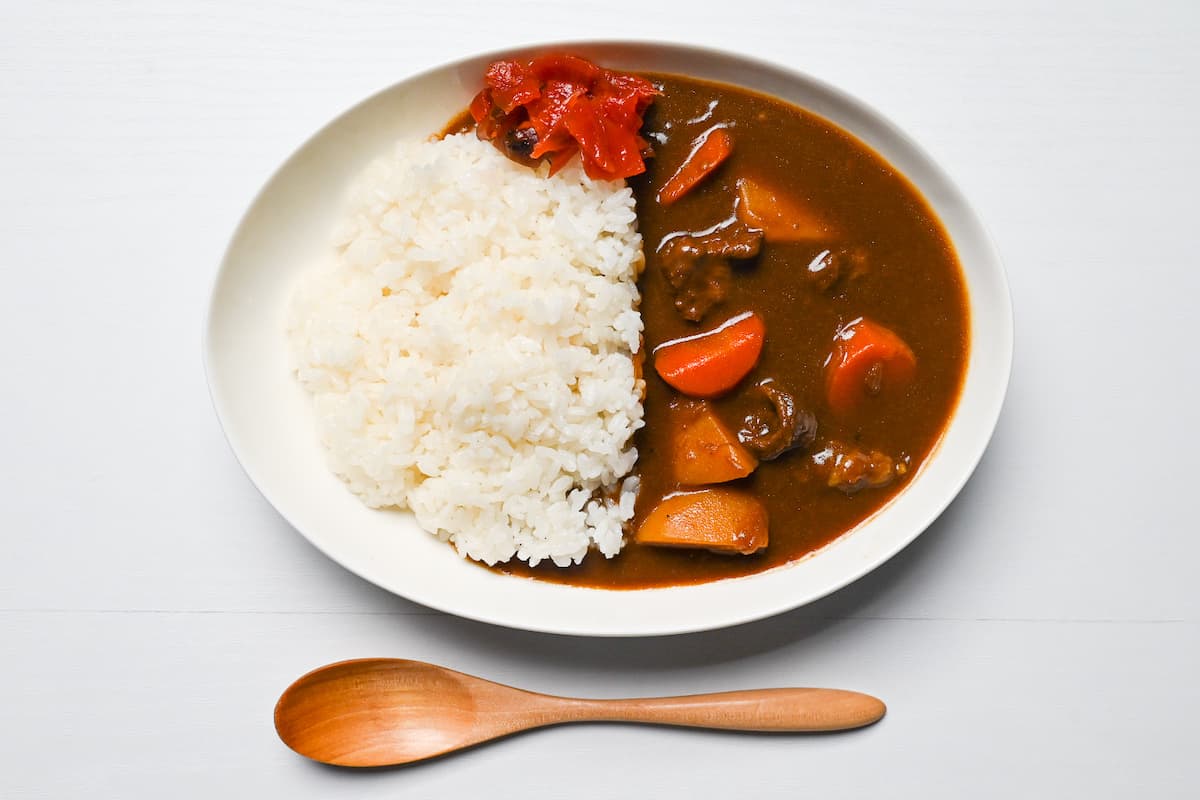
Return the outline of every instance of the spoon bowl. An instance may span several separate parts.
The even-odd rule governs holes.
[[[275,707],[275,727],[282,741],[296,752],[317,761],[341,766],[372,767],[404,764],[435,757],[523,730],[571,722],[633,722],[752,731],[811,732],[842,730],[873,724],[885,714],[885,705],[876,698],[856,692],[830,689],[766,689],[677,697],[604,700],[559,697],[521,690],[423,662],[397,659],[360,659],[335,663],[305,674],[285,690]]]

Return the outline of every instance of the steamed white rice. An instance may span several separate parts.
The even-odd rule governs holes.
[[[642,425],[642,383],[633,366],[642,328],[635,280],[643,262],[632,193],[622,182],[592,181],[575,162],[551,178],[508,160],[493,147],[468,134],[398,145],[394,154],[371,165],[354,188],[343,228],[336,233],[337,263],[303,278],[290,309],[288,332],[296,375],[313,399],[319,433],[334,472],[370,507],[410,507],[421,527],[452,542],[461,554],[492,564],[515,557],[534,563],[548,558],[561,565],[580,561],[592,546],[608,557],[619,552],[636,493],[632,433]]]

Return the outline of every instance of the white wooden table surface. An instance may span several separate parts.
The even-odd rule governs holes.
[[[699,2],[604,2],[585,12],[566,2],[69,3],[0,1],[0,206],[4,285],[0,293],[0,710],[0,797],[447,797],[486,792],[488,797],[1199,797],[1200,533],[1195,504],[1200,476],[1197,232],[1200,228],[1200,5],[1180,3],[805,3],[746,0],[708,11]],[[292,148],[342,108],[407,74],[458,56],[509,44],[572,37],[660,37],[723,46],[808,70],[876,106],[914,136],[954,175],[989,225],[1007,262],[1017,314],[1017,357],[1008,401],[992,446],[968,488],[926,535],[877,573],[810,607],[738,629],[667,639],[597,641],[518,633],[447,617],[384,593],[326,561],[270,509],[238,469],[212,415],[198,353],[207,287],[228,236],[254,191]],[[839,685],[871,691],[888,700],[889,717],[868,731],[811,739],[595,726],[535,732],[417,768],[349,774],[297,758],[275,739],[270,714],[277,693],[298,674],[327,661],[370,654],[420,658],[539,690],[602,696],[779,685]]]

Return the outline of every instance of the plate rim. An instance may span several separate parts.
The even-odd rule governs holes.
[[[661,40],[632,38],[566,40],[528,43],[466,55],[406,75],[348,106],[293,148],[258,188],[240,216],[211,277],[203,321],[201,356],[209,396],[219,425],[237,463],[258,492],[289,525],[322,554],[346,570],[387,591],[440,612],[493,625],[541,633],[596,637],[663,636],[714,630],[764,619],[808,604],[832,594],[877,569],[923,534],[956,498],[976,470],[995,433],[1011,382],[1014,342],[1014,316],[1010,285],[1001,255],[986,224],[948,172],[921,145],[878,110],[848,92],[797,68],[727,49]],[[976,440],[969,455],[969,463],[922,517],[920,523],[838,578],[772,603],[760,603],[713,618],[609,627],[590,619],[577,624],[506,618],[478,608],[464,608],[436,597],[416,596],[378,579],[333,553],[297,523],[253,471],[231,434],[214,371],[213,327],[219,288],[232,254],[256,208],[280,176],[306,148],[359,109],[377,101],[406,84],[474,62],[555,50],[615,50],[650,47],[696,58],[714,58],[736,63],[810,86],[870,120],[914,156],[952,195],[953,201],[975,228],[1000,291],[991,301],[999,304],[1000,364],[999,387],[988,407],[975,412],[987,432]],[[610,590],[531,582],[574,592],[634,596],[649,592],[683,594],[720,585],[734,585],[791,569],[853,535],[861,523],[823,547],[793,562],[751,575],[700,584],[632,590]],[[904,170],[897,169],[929,203],[927,193]],[[831,120],[835,125],[861,141],[861,134]],[[895,497],[875,513],[883,514],[895,503]],[[931,463],[941,445],[941,440],[925,463]],[[969,295],[967,304],[974,317],[974,299]],[[966,374],[961,392],[966,392],[970,374]],[[962,396],[950,419],[960,412]],[[503,580],[527,580],[498,575]]]

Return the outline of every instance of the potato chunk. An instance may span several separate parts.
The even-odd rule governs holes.
[[[797,198],[786,195],[767,184],[744,177],[737,180],[738,198],[737,213],[738,219],[748,225],[762,231],[767,242],[801,242],[825,240],[834,236],[830,226],[814,211]]]
[[[725,426],[706,402],[677,402],[672,407],[674,431],[672,442],[672,466],[675,479],[681,484],[691,486],[720,483],[746,477],[757,467],[758,461],[738,440],[737,436]]]
[[[768,547],[768,519],[765,507],[752,494],[727,488],[712,488],[698,491],[672,495],[663,499],[645,519],[637,531],[636,538],[639,543],[648,545],[706,549],[716,553],[748,555]]]

